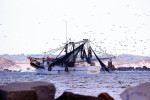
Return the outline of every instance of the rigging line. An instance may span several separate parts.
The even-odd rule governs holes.
[[[96,52],[102,55],[106,54],[106,53],[94,50],[96,51],[94,52]]]
[[[101,49],[101,47],[96,45],[91,41],[90,41],[93,45],[100,49],[103,53],[104,55],[105,53],[108,57],[109,55],[108,52],[107,54],[105,50]]]
[[[48,54],[47,53],[51,54],[56,52],[61,49],[65,47],[63,46],[59,47],[55,49],[52,49],[48,51],[42,53]]]
[[[65,48],[65,46],[58,55],[55,59],[59,58],[58,57],[59,55],[60,57],[60,55]]]
[[[97,47],[102,51],[106,53],[102,48],[101,50],[101,47],[96,45],[91,41],[90,41],[93,45]]]

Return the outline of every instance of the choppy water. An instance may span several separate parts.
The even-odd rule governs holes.
[[[135,72],[118,72],[106,73],[101,72],[100,74],[92,75],[88,74],[80,75],[69,75],[71,74],[65,75],[37,75],[34,73],[23,73],[15,72],[17,73],[10,72],[4,73],[0,73],[0,85],[9,83],[14,82],[20,82],[39,81],[43,81],[50,82],[55,84],[57,90],[56,93],[56,97],[60,96],[64,91],[69,91],[85,95],[89,95],[96,96],[100,93],[102,92],[106,92],[108,93],[116,99],[114,100],[121,100],[119,94],[125,90],[127,88],[132,87],[130,86],[135,86],[142,83],[149,82],[150,82],[150,72],[146,71],[137,72],[133,71]]]

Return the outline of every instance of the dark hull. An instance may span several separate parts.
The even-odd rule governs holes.
[[[35,63],[32,63],[31,61],[30,65],[35,68],[38,69],[46,69],[44,67],[39,65]]]

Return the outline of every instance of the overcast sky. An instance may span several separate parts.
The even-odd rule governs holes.
[[[121,54],[130,54],[139,55],[150,56],[150,0],[0,0],[0,54],[18,54],[25,53],[23,54],[41,53],[50,49],[48,48],[54,48],[58,47],[66,41],[66,19],[67,21],[67,25],[68,39],[71,38],[71,40],[78,41],[87,38],[94,42],[97,45],[101,46],[101,48],[105,50],[109,53],[116,55]]]

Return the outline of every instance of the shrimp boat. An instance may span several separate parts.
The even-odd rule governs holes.
[[[54,52],[58,50],[60,50],[59,54],[57,56],[53,57],[48,56],[40,57],[28,57],[28,58],[30,61],[30,65],[36,69],[38,73],[49,74],[67,74],[65,73],[77,74],[90,73],[90,70],[90,69],[95,68],[95,61],[96,61],[100,64],[98,65],[100,66],[96,67],[96,70],[93,71],[91,70],[92,73],[98,72],[98,74],[100,70],[109,72],[110,71],[108,67],[101,61],[105,59],[111,59],[115,57],[113,56],[112,56],[105,58],[101,58],[96,54],[91,45],[90,46],[91,41],[87,39],[83,39],[82,41],[74,42],[69,42],[65,43],[65,45],[59,48],[45,52],[45,54],[49,52]],[[86,62],[86,66],[85,64]]]

